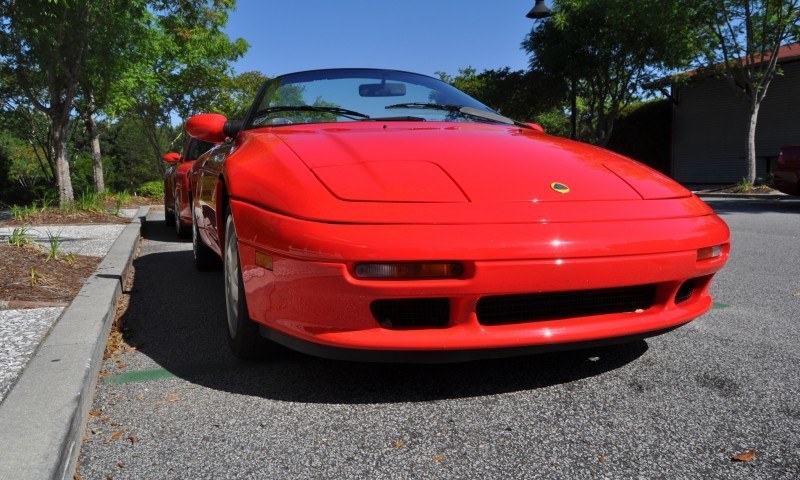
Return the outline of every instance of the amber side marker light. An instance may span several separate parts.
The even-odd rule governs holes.
[[[697,261],[705,260],[714,258],[719,257],[722,253],[722,245],[715,245],[717,246],[702,248],[697,251]]]
[[[460,263],[454,262],[425,262],[423,263],[361,263],[356,265],[354,270],[356,277],[364,279],[433,279],[456,278],[462,275],[463,271],[463,267]]]
[[[274,264],[273,257],[263,252],[257,251],[255,255],[255,261],[256,265],[269,270],[273,270]]]

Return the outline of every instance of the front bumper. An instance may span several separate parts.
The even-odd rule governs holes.
[[[584,344],[646,336],[682,325],[707,311],[713,305],[708,289],[713,274],[723,266],[729,254],[727,225],[715,215],[643,221],[477,225],[351,225],[314,222],[287,217],[238,200],[231,201],[237,228],[248,309],[253,320],[267,328],[265,334],[286,344],[304,343],[321,348],[395,352],[467,351],[505,349],[525,351],[531,347],[554,349]],[[650,284],[656,284],[655,302],[644,311],[615,313],[494,325],[481,324],[475,311],[479,299],[485,296],[590,290]],[[370,304],[377,299],[448,298],[450,305],[450,320],[441,328],[383,328],[370,311]],[[455,260],[463,262],[466,272],[461,278],[446,280],[361,280],[352,274],[355,263],[363,261],[423,261],[428,260]],[[697,249],[713,245],[725,245],[722,256],[697,262]],[[687,279],[697,279],[690,299],[676,304],[676,292]],[[271,256],[272,270],[256,265],[256,251]]]

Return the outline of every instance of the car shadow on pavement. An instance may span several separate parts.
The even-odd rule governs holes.
[[[157,220],[148,219],[143,225],[142,232],[143,238],[163,242],[169,242],[182,243],[191,242],[191,237],[185,238],[178,238],[175,228],[166,226],[163,219]]]
[[[129,308],[123,317],[126,326],[132,333],[129,340],[138,350],[175,376],[211,389],[284,401],[311,403],[339,403],[344,404],[410,402],[489,395],[541,388],[603,374],[633,362],[648,350],[645,340],[588,350],[551,353],[512,358],[452,364],[376,364],[326,360],[284,350],[260,362],[239,361],[229,352],[224,335],[224,301],[222,272],[195,272],[190,251],[173,251],[146,254],[135,261],[136,273]]]

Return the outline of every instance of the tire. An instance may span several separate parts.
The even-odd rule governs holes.
[[[238,249],[238,240],[230,208],[227,209],[225,227],[224,264],[224,273],[226,312],[225,325],[226,337],[230,348],[234,355],[240,358],[252,360],[263,357],[270,352],[270,342],[260,337],[258,325],[252,321],[247,308]]]
[[[192,232],[193,254],[195,267],[201,271],[217,270],[222,267],[222,262],[219,256],[206,245],[205,245],[200,237],[197,220],[193,215],[193,219],[191,231]]]
[[[176,230],[176,234],[179,239],[188,238],[191,234],[190,226],[181,220],[180,215],[180,209],[178,193],[177,191],[174,196],[174,225]]]
[[[174,211],[170,211],[170,208],[167,203],[167,197],[165,193],[164,200],[165,223],[166,226],[173,226],[175,223],[175,215]]]

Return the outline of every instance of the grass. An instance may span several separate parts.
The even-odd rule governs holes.
[[[46,233],[48,239],[47,260],[58,259],[59,249],[62,243],[61,231],[55,234],[49,230],[47,230]]]
[[[30,244],[30,240],[27,235],[28,227],[22,226],[13,229],[7,240],[10,245],[20,248],[29,244]]]

